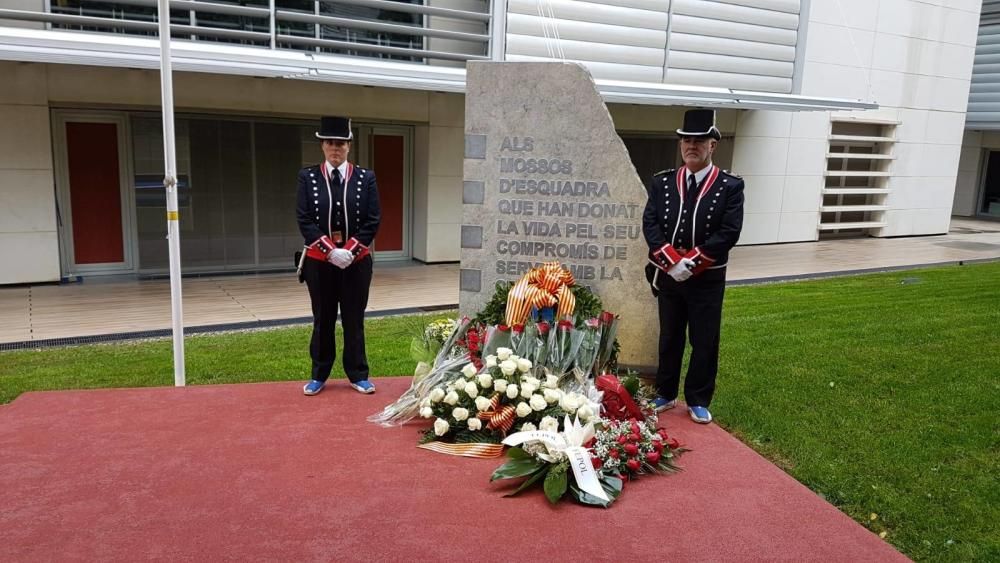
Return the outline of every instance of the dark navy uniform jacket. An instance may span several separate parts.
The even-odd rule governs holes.
[[[743,179],[713,166],[701,184],[690,195],[686,187],[687,168],[665,171],[655,174],[647,185],[648,199],[643,216],[643,232],[652,253],[662,248],[670,264],[678,262],[682,256],[696,261],[693,273],[697,274],[707,268],[722,268],[727,264],[729,251],[738,241],[743,224],[744,184]]]
[[[307,247],[323,236],[339,231],[342,238],[341,246],[351,246],[352,238],[366,247],[371,245],[378,229],[381,217],[375,176],[374,171],[349,164],[349,179],[338,188],[330,181],[329,186],[325,176],[325,163],[300,169],[298,177],[297,212],[298,225]]]

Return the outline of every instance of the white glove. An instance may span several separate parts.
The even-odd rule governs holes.
[[[691,270],[695,265],[694,261],[684,257],[682,260],[670,268],[667,273],[677,282],[684,282],[692,276]]]
[[[352,252],[348,250],[340,248],[338,248],[331,251],[328,256],[328,261],[339,268],[343,269],[349,266],[354,261],[354,256]]]

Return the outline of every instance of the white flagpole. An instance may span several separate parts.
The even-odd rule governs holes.
[[[158,0],[158,13],[161,54],[161,72],[162,116],[164,140],[165,172],[164,183],[166,195],[171,299],[173,346],[174,378],[175,386],[185,386],[185,369],[180,257],[178,200],[177,196],[176,157],[171,57],[170,52],[170,19],[169,0]]]

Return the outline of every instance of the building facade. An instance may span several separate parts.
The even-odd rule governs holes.
[[[674,131],[688,106],[715,107],[725,138],[715,161],[747,179],[746,220],[741,244],[811,241],[833,236],[905,236],[946,233],[952,212],[967,214],[982,199],[984,147],[1000,147],[989,132],[966,132],[966,112],[980,23],[980,1],[851,0],[171,0],[182,265],[185,272],[286,270],[301,241],[294,219],[295,171],[322,158],[313,133],[319,115],[351,115],[356,133],[352,160],[377,172],[385,220],[374,250],[379,260],[456,261],[459,257],[464,145],[464,63],[470,60],[563,60],[583,63],[594,77],[641,177],[679,163]],[[0,4],[0,260],[0,284],[29,283],[103,274],[159,274],[167,269],[158,43],[154,0],[6,0]]]
[[[1000,0],[985,0],[982,6],[978,39],[969,98],[968,110],[953,208],[953,215],[993,219],[1000,219]]]

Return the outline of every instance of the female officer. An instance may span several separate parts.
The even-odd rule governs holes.
[[[321,140],[325,160],[320,164],[304,168],[298,174],[297,219],[306,247],[300,264],[302,276],[308,286],[314,319],[310,350],[312,365],[311,380],[303,387],[304,395],[311,396],[321,392],[330,374],[336,354],[335,343],[335,328],[339,307],[344,335],[343,366],[352,387],[362,393],[374,393],[376,387],[369,380],[369,370],[365,351],[364,318],[372,275],[372,259],[369,250],[380,224],[380,208],[374,172],[354,165],[347,160],[353,138],[350,119],[345,117],[322,117],[316,137]]]

